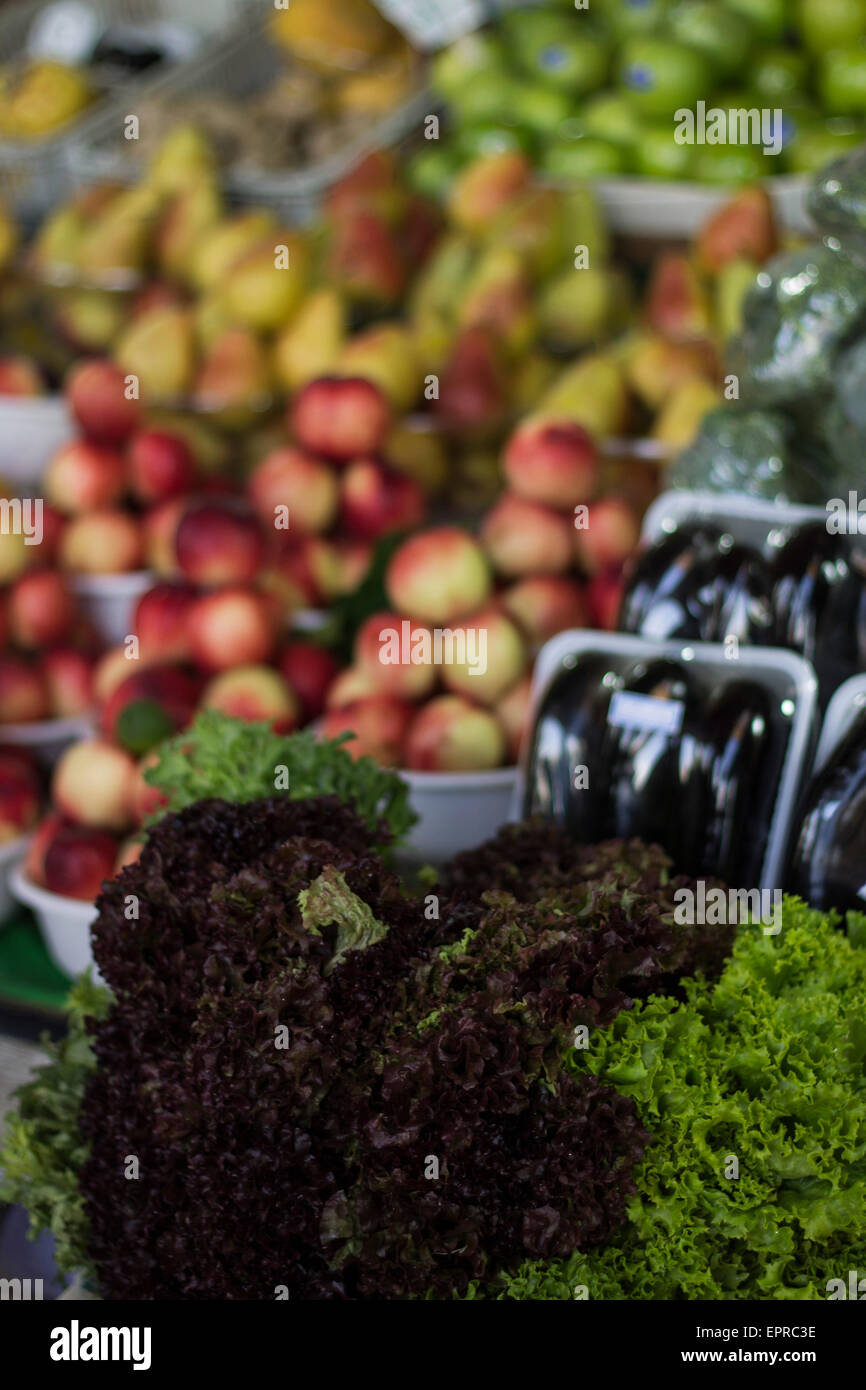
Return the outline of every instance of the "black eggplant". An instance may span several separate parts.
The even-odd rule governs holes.
[[[551,818],[583,842],[590,843],[610,837],[607,770],[602,757],[602,742],[608,706],[615,679],[608,659],[596,653],[576,660],[553,678],[540,706],[530,749],[524,815],[540,814]]]
[[[644,551],[638,558],[626,586],[621,607],[619,630],[661,640],[671,638],[701,640],[703,609],[702,592],[712,577],[712,566],[721,538],[721,532],[702,525],[685,525]]]
[[[711,693],[701,715],[707,777],[702,856],[697,868],[682,866],[684,871],[713,875],[733,885],[751,887],[759,883],[772,803],[768,795],[770,780],[764,776],[772,735],[769,699],[764,689],[752,681],[736,680]]]
[[[703,640],[722,642],[732,637],[746,644],[766,644],[772,640],[774,628],[771,582],[767,567],[759,553],[748,546],[733,542],[726,535],[720,540],[713,576],[704,600],[705,618],[702,628]]]
[[[865,709],[855,720],[846,736],[807,789],[799,834],[786,877],[786,888],[819,910],[825,911],[834,908],[841,912],[866,909],[866,713]]]
[[[822,522],[795,531],[781,547],[773,565],[773,605],[776,616],[775,643],[798,652],[814,665],[818,678],[823,702],[846,679],[866,667],[866,555],[858,539],[829,533]]]

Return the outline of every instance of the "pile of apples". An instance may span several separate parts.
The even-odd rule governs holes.
[[[0,847],[10,844],[28,832],[38,820],[43,799],[42,775],[36,760],[28,750],[16,747],[0,745]]]
[[[93,705],[93,674],[99,647],[95,633],[80,611],[78,601],[65,576],[49,568],[22,573],[0,592],[0,725],[29,724],[52,718],[68,718],[86,714]],[[28,563],[27,550],[21,549]]]
[[[599,496],[602,471],[595,443],[583,428],[567,420],[531,417],[512,434],[503,457],[508,490],[482,521],[478,540],[457,527],[439,527],[418,533],[399,546],[387,567],[386,588],[391,610],[371,616],[357,633],[353,664],[331,685],[321,728],[329,738],[350,730],[355,736],[348,749],[355,757],[367,753],[381,763],[419,772],[463,772],[487,770],[517,761],[529,715],[532,661],[540,645],[562,630],[593,625],[613,627],[619,605],[622,566],[639,541],[639,515],[633,506],[617,495]],[[472,648],[461,662],[445,657],[439,664],[411,660],[411,645],[428,639],[432,653],[437,630],[473,629],[486,640],[486,668],[473,670]],[[394,633],[405,633],[404,660],[383,659]]]

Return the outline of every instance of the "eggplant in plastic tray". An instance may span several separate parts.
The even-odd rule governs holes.
[[[621,651],[587,648],[565,655],[537,695],[535,723],[528,753],[523,814],[545,814],[583,842],[634,837],[663,845],[680,873],[719,878],[738,887],[765,886],[769,857],[781,868],[780,851],[769,856],[777,799],[789,757],[794,714],[802,700],[798,763],[805,762],[814,698],[814,678],[788,674],[786,653],[766,653],[758,670],[752,662],[728,662],[718,647],[707,648],[713,659],[704,665],[691,647],[656,654],[650,646],[628,638]],[[799,768],[788,767],[787,790],[799,786]],[[764,666],[776,658],[783,668],[767,681]],[[634,646],[646,649],[646,656],[635,656]]]
[[[829,533],[823,522],[786,529],[776,546],[759,549],[736,541],[722,527],[699,521],[685,523],[647,548],[636,561],[623,598],[619,626],[622,631],[657,639],[681,639],[725,642],[734,637],[744,643],[784,647],[805,657],[816,669],[824,702],[840,683],[866,667],[866,548],[862,537]]]

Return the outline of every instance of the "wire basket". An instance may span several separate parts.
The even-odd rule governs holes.
[[[71,143],[99,130],[107,119],[116,119],[132,93],[137,96],[159,84],[167,71],[183,69],[185,62],[174,65],[162,63],[137,75],[98,65],[88,70],[100,94],[77,118],[66,123],[53,135],[39,141],[0,140],[0,198],[25,218],[37,218],[72,188],[73,179],[69,163]],[[240,23],[250,0],[185,0],[181,25],[197,33],[207,46]],[[177,5],[171,0],[87,0],[96,16],[113,26],[163,23],[178,27]],[[49,0],[26,0],[4,7],[0,15],[0,62],[7,64],[26,57],[28,40],[34,21],[50,7]]]
[[[268,170],[251,166],[235,166],[226,171],[222,183],[229,201],[271,207],[288,223],[301,224],[315,219],[327,191],[366,154],[375,149],[392,148],[421,129],[425,116],[437,110],[425,82],[425,64],[419,57],[417,72],[418,91],[408,100],[359,129],[334,155],[297,169]],[[237,32],[196,59],[172,71],[148,89],[148,96],[184,98],[217,92],[228,100],[244,102],[264,91],[285,68],[285,59],[266,37],[267,20],[261,18],[244,32]],[[143,172],[134,152],[134,141],[123,146],[116,113],[107,113],[69,148],[70,167],[77,184],[82,185],[103,179],[132,182]]]

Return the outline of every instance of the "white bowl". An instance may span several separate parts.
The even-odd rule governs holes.
[[[13,907],[15,899],[9,880],[14,867],[24,859],[30,839],[30,835],[25,835],[6,842],[0,846],[0,921],[4,920],[10,913]]]
[[[102,982],[92,956],[90,929],[98,914],[94,904],[58,895],[36,885],[24,873],[23,866],[19,863],[9,873],[9,884],[15,897],[34,911],[49,953],[57,966],[72,979],[91,966],[94,980]]]
[[[29,397],[1,396],[0,401],[0,477],[12,484],[24,495],[33,495],[38,492],[45,469],[53,454],[73,436],[74,426],[64,400],[61,396]]]
[[[73,575],[71,582],[83,612],[94,624],[104,642],[111,647],[122,645],[126,637],[133,633],[133,617],[138,600],[154,584],[154,577],[149,569],[118,574],[96,575]]]
[[[410,833],[403,855],[417,861],[437,865],[466,849],[475,847],[494,835],[511,817],[519,773],[517,766],[491,770],[460,773],[436,773],[401,771],[400,775],[410,786],[410,805],[419,818]]]
[[[28,748],[42,765],[50,769],[65,750],[73,743],[92,735],[95,726],[92,718],[86,715],[65,718],[49,719],[36,722],[0,724],[0,743]]]

